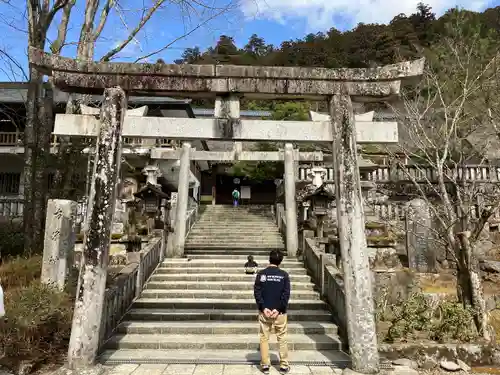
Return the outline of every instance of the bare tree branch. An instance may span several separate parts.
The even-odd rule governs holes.
[[[108,18],[109,14],[115,3],[115,0],[106,0],[106,3],[102,11],[100,16],[99,23],[93,35],[93,40],[96,41],[99,37],[100,36]]]
[[[132,31],[127,38],[110,51],[103,56],[99,61],[104,62],[111,60],[110,59],[125,48],[135,37],[144,26],[150,19],[155,12],[166,0],[156,0],[154,5],[149,9],[145,15],[138,24]]]
[[[62,17],[61,22],[58,27],[58,34],[57,38],[51,45],[51,52],[58,55],[60,54],[63,47],[64,47],[67,35],[67,31],[71,13],[71,11],[77,0],[70,0],[63,9],[63,13]]]
[[[139,62],[164,51],[180,40],[190,35],[214,19],[226,12],[229,9],[229,5],[227,8],[223,8],[217,13],[200,23],[195,27],[186,33],[176,38],[161,48],[154,51],[136,59],[134,62],[136,63]]]

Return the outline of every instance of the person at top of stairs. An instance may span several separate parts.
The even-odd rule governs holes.
[[[280,365],[280,374],[287,374],[289,371],[287,335],[287,310],[290,297],[290,279],[288,273],[280,269],[279,267],[283,260],[283,254],[277,250],[271,250],[269,258],[270,266],[258,272],[254,285],[254,295],[259,311],[260,339],[261,369],[263,373],[268,374],[270,370],[269,339],[270,333],[274,328],[276,334],[279,347]]]
[[[257,272],[258,266],[257,262],[254,261],[254,257],[251,255],[250,254],[247,258],[248,261],[247,261],[244,266],[246,275],[247,274],[254,274]]]
[[[233,202],[234,207],[237,207],[239,202],[240,194],[236,187],[232,192]]]

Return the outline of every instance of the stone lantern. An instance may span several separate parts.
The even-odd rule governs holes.
[[[310,201],[312,210],[317,218],[317,230],[316,237],[323,238],[323,233],[324,219],[328,214],[329,205],[335,198],[334,194],[329,191],[326,184],[323,184],[313,192],[303,199]]]
[[[157,227],[163,228],[163,223],[160,224],[160,207],[163,199],[167,200],[169,199],[169,195],[161,190],[161,186],[153,185],[147,182],[145,186],[133,195],[143,201],[144,213],[148,218],[148,233],[151,233],[152,230]]]

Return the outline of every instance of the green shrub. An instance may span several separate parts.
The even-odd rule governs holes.
[[[0,349],[5,354],[0,363],[14,369],[18,366],[19,362],[26,360],[34,364],[44,363],[49,360],[52,362],[66,352],[70,335],[72,318],[73,302],[69,295],[35,281],[23,288],[7,289],[5,293],[5,303],[6,315],[4,320],[0,322]]]
[[[23,229],[22,224],[11,221],[2,221],[0,224],[0,259],[4,261],[10,257],[14,257],[23,255],[24,251],[24,233]]]
[[[382,319],[386,318],[390,322],[390,326],[385,337],[385,341],[392,342],[403,340],[426,339],[441,342],[447,342],[451,341],[460,342],[470,342],[478,338],[478,333],[475,326],[471,309],[464,307],[459,301],[442,300],[433,306],[429,303],[429,299],[422,292],[414,292],[405,299],[401,298],[396,303],[389,307],[389,311],[378,312],[377,317]]]

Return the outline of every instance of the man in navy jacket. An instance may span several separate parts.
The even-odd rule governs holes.
[[[279,346],[280,362],[280,374],[287,374],[289,371],[287,337],[287,311],[290,294],[290,282],[289,275],[279,267],[283,259],[283,254],[277,250],[273,250],[270,254],[269,259],[270,265],[258,273],[255,280],[254,289],[254,296],[259,310],[260,338],[261,368],[263,373],[269,373],[270,367],[269,344],[269,335],[273,328],[274,328]]]

